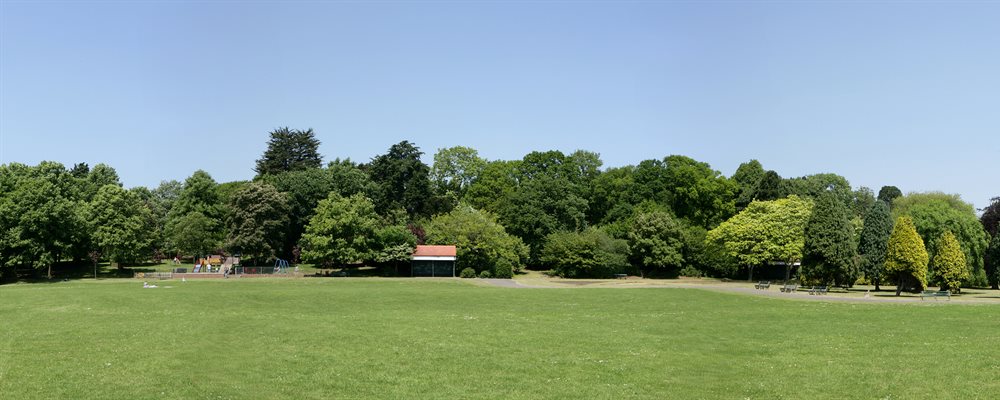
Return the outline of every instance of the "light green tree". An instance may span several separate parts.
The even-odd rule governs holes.
[[[950,231],[946,231],[937,242],[937,248],[934,256],[930,264],[933,279],[938,281],[942,290],[949,290],[955,293],[960,292],[961,283],[968,278],[969,274],[964,254],[956,237]]]
[[[505,273],[507,267],[517,271],[522,268],[528,257],[528,248],[520,239],[507,233],[504,227],[497,222],[497,217],[491,213],[480,211],[466,204],[461,204],[449,213],[436,216],[425,226],[428,244],[455,245],[457,252],[457,270],[472,268],[478,273],[484,270],[491,271],[494,275],[508,275],[504,273],[497,274],[498,269]]]
[[[90,226],[93,242],[105,257],[118,264],[121,269],[125,263],[134,263],[142,260],[149,256],[154,232],[148,224],[154,219],[151,211],[135,192],[126,190],[115,184],[107,184],[100,188],[92,200],[85,209],[85,218]]]
[[[969,276],[967,283],[974,286],[984,286],[988,284],[983,261],[989,238],[972,205],[963,201],[960,196],[938,192],[911,193],[893,200],[893,216],[910,216],[916,229],[929,250],[932,254],[938,248],[936,243],[945,231],[951,231],[959,242],[966,259]]]
[[[926,277],[928,262],[928,255],[923,242],[916,229],[910,217],[904,216],[897,219],[887,245],[886,266],[886,274],[888,278],[897,282],[896,294],[898,297],[903,290],[911,289],[915,291],[923,290],[927,285]]]
[[[439,149],[434,158],[430,173],[430,177],[439,193],[452,192],[460,198],[470,186],[479,176],[487,165],[487,161],[479,157],[477,150],[462,146]]]
[[[302,250],[302,258],[304,262],[328,265],[333,264],[344,265],[373,260],[377,249],[377,234],[380,224],[373,202],[362,194],[356,194],[349,197],[343,197],[334,192],[326,199],[319,202],[315,214],[307,226],[300,242]]]
[[[772,262],[785,262],[787,266],[801,259],[804,245],[804,230],[813,208],[813,201],[793,195],[786,198],[769,201],[753,201],[742,211],[708,232],[706,239],[708,245],[719,245],[734,259],[740,264],[750,268],[750,279],[752,280],[753,268]]]
[[[589,228],[581,232],[559,232],[548,235],[540,255],[541,261],[552,267],[553,271],[560,276],[570,278],[591,277],[606,278],[618,273],[625,273],[629,267],[627,259],[629,250],[626,240],[613,239],[601,230],[594,228]]]

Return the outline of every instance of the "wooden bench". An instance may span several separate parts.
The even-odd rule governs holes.
[[[922,300],[927,297],[931,297],[936,299],[939,297],[947,297],[949,301],[951,297],[950,291],[924,291],[919,295]]]
[[[825,294],[829,291],[827,286],[813,286],[809,291],[810,296],[811,295],[820,295]]]
[[[755,285],[755,289],[766,290],[768,289],[770,285],[770,281],[761,281],[756,284]]]
[[[782,292],[789,293],[793,293],[797,291],[799,286],[799,285],[796,284],[792,285],[787,285],[787,284],[780,288],[781,293]]]

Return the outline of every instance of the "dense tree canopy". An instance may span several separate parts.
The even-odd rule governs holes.
[[[628,246],[625,240],[614,239],[598,229],[594,228],[589,228],[581,232],[560,232],[547,235],[541,254],[541,260],[551,267],[557,275],[570,278],[585,277],[608,278],[615,274],[628,272],[629,266],[627,259],[628,255]]]
[[[379,217],[376,213],[374,203],[362,194],[356,194],[349,197],[343,197],[333,191],[327,199],[320,201],[301,239],[302,258],[305,262],[328,265],[331,263],[337,265],[353,264],[374,259],[377,248],[377,239],[376,234],[381,225]]]
[[[632,260],[634,264],[639,266],[640,270],[645,274],[656,271],[663,272],[670,270],[678,271],[684,266],[684,233],[682,225],[669,214],[662,211],[640,213],[635,216],[627,235]]]
[[[961,283],[969,277],[969,272],[966,266],[966,261],[958,241],[950,231],[946,231],[937,242],[937,248],[934,255],[929,265],[930,269],[931,280],[938,282],[942,290],[950,290],[955,293],[959,292]]]
[[[244,186],[233,194],[228,201],[229,214],[226,219],[227,232],[226,247],[231,250],[253,260],[258,264],[276,256],[282,249],[282,241],[289,219],[289,209],[286,195],[277,191],[273,186],[265,183],[253,182]]]
[[[467,205],[460,205],[449,213],[436,216],[426,225],[427,244],[457,245],[457,270],[471,268],[478,273],[486,269],[496,275],[499,270],[520,270],[527,262],[528,248],[518,237],[508,234],[493,214],[475,209]]]
[[[997,236],[1000,229],[1000,197],[993,197],[991,201],[990,205],[983,209],[980,221],[984,229],[988,232],[991,237]]]
[[[887,279],[897,282],[897,296],[903,291],[909,289],[920,291],[927,286],[926,276],[929,258],[923,241],[917,231],[911,218],[907,216],[897,217],[887,245],[886,264],[885,270]]]
[[[391,146],[387,153],[376,157],[365,167],[375,188],[372,193],[374,203],[379,213],[385,213],[395,209],[403,209],[410,217],[426,216],[431,212],[432,194],[429,177],[429,167],[420,160],[422,153],[418,147],[407,141],[403,141]]]
[[[449,148],[441,149],[434,155],[434,161],[431,169],[430,176],[436,188],[439,193],[445,193],[452,192],[460,198],[483,171],[487,165],[487,161],[479,157],[477,150],[462,145]]]
[[[938,192],[912,193],[896,199],[893,214],[897,216],[910,216],[916,229],[932,254],[937,248],[937,241],[945,231],[951,231],[957,238],[965,255],[968,269],[971,277],[968,283],[977,286],[982,286],[987,284],[983,260],[988,241],[988,237],[979,220],[972,205],[964,202],[958,195],[951,195]]]
[[[322,163],[322,158],[318,151],[320,143],[312,129],[302,130],[293,130],[286,127],[271,130],[268,146],[261,158],[257,160],[255,170],[259,175],[276,174],[284,172],[302,170],[321,167]]]
[[[832,283],[852,285],[859,275],[856,247],[851,220],[851,213],[838,194],[831,191],[818,197],[804,232],[805,236],[802,261],[802,275],[807,279],[827,284]]]
[[[861,257],[861,270],[878,291],[884,272],[888,240],[893,228],[893,221],[889,209],[889,205],[884,201],[878,200],[867,214],[862,231],[858,250]]]
[[[773,262],[784,262],[789,264],[801,260],[804,243],[804,232],[813,208],[813,201],[794,196],[772,201],[755,201],[749,204],[747,208],[708,232],[706,239],[710,244],[713,242],[724,249],[726,253],[740,264],[751,268]]]
[[[100,189],[94,198],[85,208],[85,218],[90,224],[90,229],[95,247],[99,249],[103,255],[120,266],[124,263],[135,263],[149,258],[153,236],[148,224],[153,219],[152,212],[135,192],[126,190],[115,184],[107,184]]]

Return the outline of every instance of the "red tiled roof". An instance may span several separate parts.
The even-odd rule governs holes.
[[[448,256],[455,257],[457,254],[456,246],[452,245],[417,245],[413,256]]]

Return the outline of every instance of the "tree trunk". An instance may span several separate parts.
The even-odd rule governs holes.
[[[749,273],[748,282],[752,282],[753,280],[753,271],[754,267],[752,266],[750,266],[749,269]]]
[[[880,283],[878,279],[874,280],[875,291],[877,292],[880,291],[879,283]]]
[[[896,295],[897,297],[900,296],[903,287],[903,283],[904,281],[903,277],[900,277],[898,283],[897,282]]]
[[[49,262],[48,267],[47,278],[51,280],[52,278],[52,264],[50,263]]]

